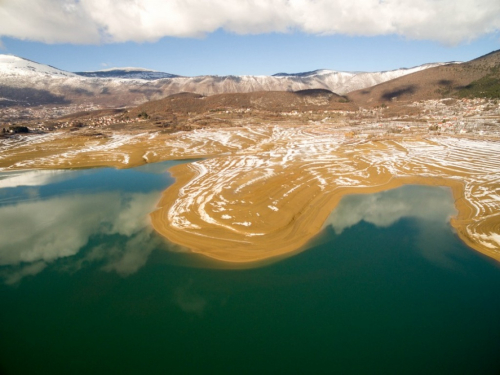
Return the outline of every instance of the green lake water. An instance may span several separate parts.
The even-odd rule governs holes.
[[[9,374],[459,374],[500,374],[500,265],[463,245],[447,221],[454,213],[452,193],[444,188],[409,186],[379,194],[346,196],[306,251],[263,267],[236,270],[221,268],[168,243],[153,232],[148,223],[148,214],[172,179],[165,171],[176,162],[166,162],[128,170],[101,169],[0,174],[0,374]]]

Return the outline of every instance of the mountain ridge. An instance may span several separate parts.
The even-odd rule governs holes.
[[[91,72],[68,72],[46,65],[11,55],[0,55],[0,98],[4,98],[3,105],[17,105],[30,106],[54,103],[93,104],[112,107],[137,105],[150,100],[157,100],[181,92],[191,92],[207,96],[226,93],[241,93],[263,91],[296,91],[312,89],[325,89],[340,95],[344,95],[353,91],[370,87],[393,79],[437,66],[445,65],[448,63],[432,63],[415,67],[381,72],[341,72],[324,69],[301,73],[278,73],[272,76],[231,75],[225,76],[210,75],[187,77],[139,68],[114,68]]]
[[[449,62],[427,63],[419,65],[409,68],[403,67],[395,69],[373,72],[363,71],[339,71],[331,69],[318,69],[311,71],[292,73],[281,72],[270,75],[236,75],[232,74],[224,75],[206,74],[191,76],[185,76],[139,67],[115,67],[98,70],[83,71],[77,72],[69,72],[47,64],[43,64],[23,57],[9,54],[0,54],[0,69],[7,59],[12,63],[16,61],[23,61],[39,67],[47,67],[55,71],[62,72],[71,75],[78,75],[86,77],[100,77],[107,78],[106,74],[110,73],[112,74],[116,73],[123,74],[125,79],[126,73],[142,73],[163,75],[166,77],[159,77],[153,79],[170,78],[178,77],[185,78],[214,77],[308,77],[317,75],[340,74],[352,76],[363,74],[380,74],[403,71],[404,72],[421,70],[437,66],[452,64],[459,64],[462,62],[453,61]],[[24,66],[18,66],[15,68],[22,69]],[[118,78],[118,74],[113,76]],[[30,70],[35,71],[36,68]],[[45,70],[42,68],[41,71]]]
[[[93,71],[75,72],[74,74],[84,77],[101,78],[111,78],[134,79],[138,79],[151,81],[166,78],[172,78],[181,77],[181,76],[174,74],[152,70],[143,68],[131,67],[125,67],[123,68],[115,68],[105,69],[97,71]]]

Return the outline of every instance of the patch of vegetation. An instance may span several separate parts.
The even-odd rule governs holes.
[[[21,126],[17,125],[18,126],[11,126],[10,129],[12,131],[15,133],[29,133],[29,128],[25,126]]]
[[[300,96],[323,96],[330,97],[335,95],[332,91],[325,89],[306,89],[302,90],[294,91],[294,93]]]
[[[499,66],[492,68],[489,74],[483,77],[478,80],[472,82],[468,85],[464,87],[459,89],[458,93],[457,93],[459,97],[466,97],[470,98],[474,97],[489,98],[500,98],[500,67]]]
[[[144,110],[143,111],[139,113],[137,117],[140,118],[145,119],[149,119],[150,117]]]
[[[470,84],[459,90],[458,95],[460,97],[469,97],[500,98],[500,79],[486,76]]]

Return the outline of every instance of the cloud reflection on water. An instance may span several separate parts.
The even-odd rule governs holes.
[[[0,275],[4,277],[6,283],[16,283],[25,276],[38,274],[50,263],[62,258],[75,256],[89,241],[92,236],[101,235],[113,236],[118,235],[126,238],[125,242],[109,246],[106,242],[93,248],[81,259],[75,260],[69,268],[78,269],[88,262],[105,260],[104,270],[117,272],[123,276],[135,272],[144,265],[150,253],[158,243],[159,239],[152,235],[148,214],[156,203],[160,192],[132,193],[109,192],[93,194],[72,194],[31,202],[24,202],[0,207],[0,266],[11,266]]]
[[[0,172],[0,188],[11,188],[21,186],[39,186],[62,181],[70,178],[70,174],[63,170],[35,170],[31,171],[10,172],[4,173]]]
[[[144,266],[151,252],[162,244],[160,238],[154,234],[149,222],[149,215],[161,192],[135,193],[108,191],[99,193],[83,194],[74,192],[35,201],[18,201],[14,204],[0,205],[0,268],[0,275],[7,284],[15,284],[25,277],[43,272],[47,265],[63,258],[67,260],[63,267],[66,271],[76,271],[88,264],[101,263],[103,271],[116,272],[123,276],[132,274]],[[449,189],[423,186],[407,186],[376,194],[345,196],[326,223],[338,234],[362,221],[368,222],[380,227],[388,227],[404,217],[415,217],[421,230],[417,240],[424,256],[434,262],[446,264],[449,260],[446,254],[447,241],[443,237],[443,227],[456,212]],[[203,311],[206,302],[187,294],[183,288],[176,295],[179,304],[184,310]],[[42,179],[41,186],[52,178],[60,181],[61,175],[48,173]],[[100,241],[91,241],[98,236]],[[440,248],[439,252],[435,251],[436,246]]]
[[[174,291],[174,302],[183,312],[195,314],[201,317],[206,309],[208,304],[208,300],[200,294],[195,291],[193,287],[193,280],[189,280],[186,284],[176,288]]]
[[[437,265],[448,267],[454,267],[454,262],[449,256],[451,250],[448,236],[449,230],[449,219],[457,213],[451,192],[449,188],[410,185],[396,189],[373,194],[345,196],[330,216],[325,225],[330,225],[339,236],[344,230],[364,221],[379,227],[389,227],[404,218],[417,218],[415,222],[419,231],[416,241],[416,244],[425,258]]]
[[[387,227],[404,217],[415,217],[426,221],[445,222],[456,213],[451,193],[448,188],[441,188],[411,185],[375,194],[353,195],[344,197],[328,219],[326,224],[331,225],[337,234],[363,220],[378,227]]]

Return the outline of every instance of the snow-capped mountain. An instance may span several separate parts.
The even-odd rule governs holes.
[[[320,82],[332,91],[340,95],[344,95],[350,92],[377,85],[378,84],[410,74],[427,69],[451,63],[431,63],[409,68],[402,68],[390,71],[374,72],[341,72],[324,69],[300,73],[279,73],[272,76],[276,77],[303,80],[308,80]]]
[[[414,68],[371,73],[357,72],[340,72],[326,69],[294,74],[281,73],[270,76],[208,76],[186,77],[139,68],[114,68],[101,71],[72,73],[11,55],[0,55],[0,99],[12,105],[34,105],[56,103],[91,103],[109,106],[126,106],[138,104],[150,100],[158,99],[180,92],[191,92],[206,95],[226,93],[265,91],[296,91],[310,89],[326,89],[341,95],[357,90],[369,87],[406,75],[441,65],[444,63],[422,65]]]
[[[75,72],[75,74],[85,77],[104,78],[114,78],[131,79],[154,80],[166,78],[171,78],[180,77],[177,75],[141,68],[129,67],[127,68],[114,68],[101,70],[97,71],[81,72]]]
[[[42,64],[26,59],[11,55],[6,55],[0,54],[0,76],[27,76],[25,77],[43,75],[41,76],[60,77],[72,77],[77,76],[73,73],[64,71],[51,66]]]

